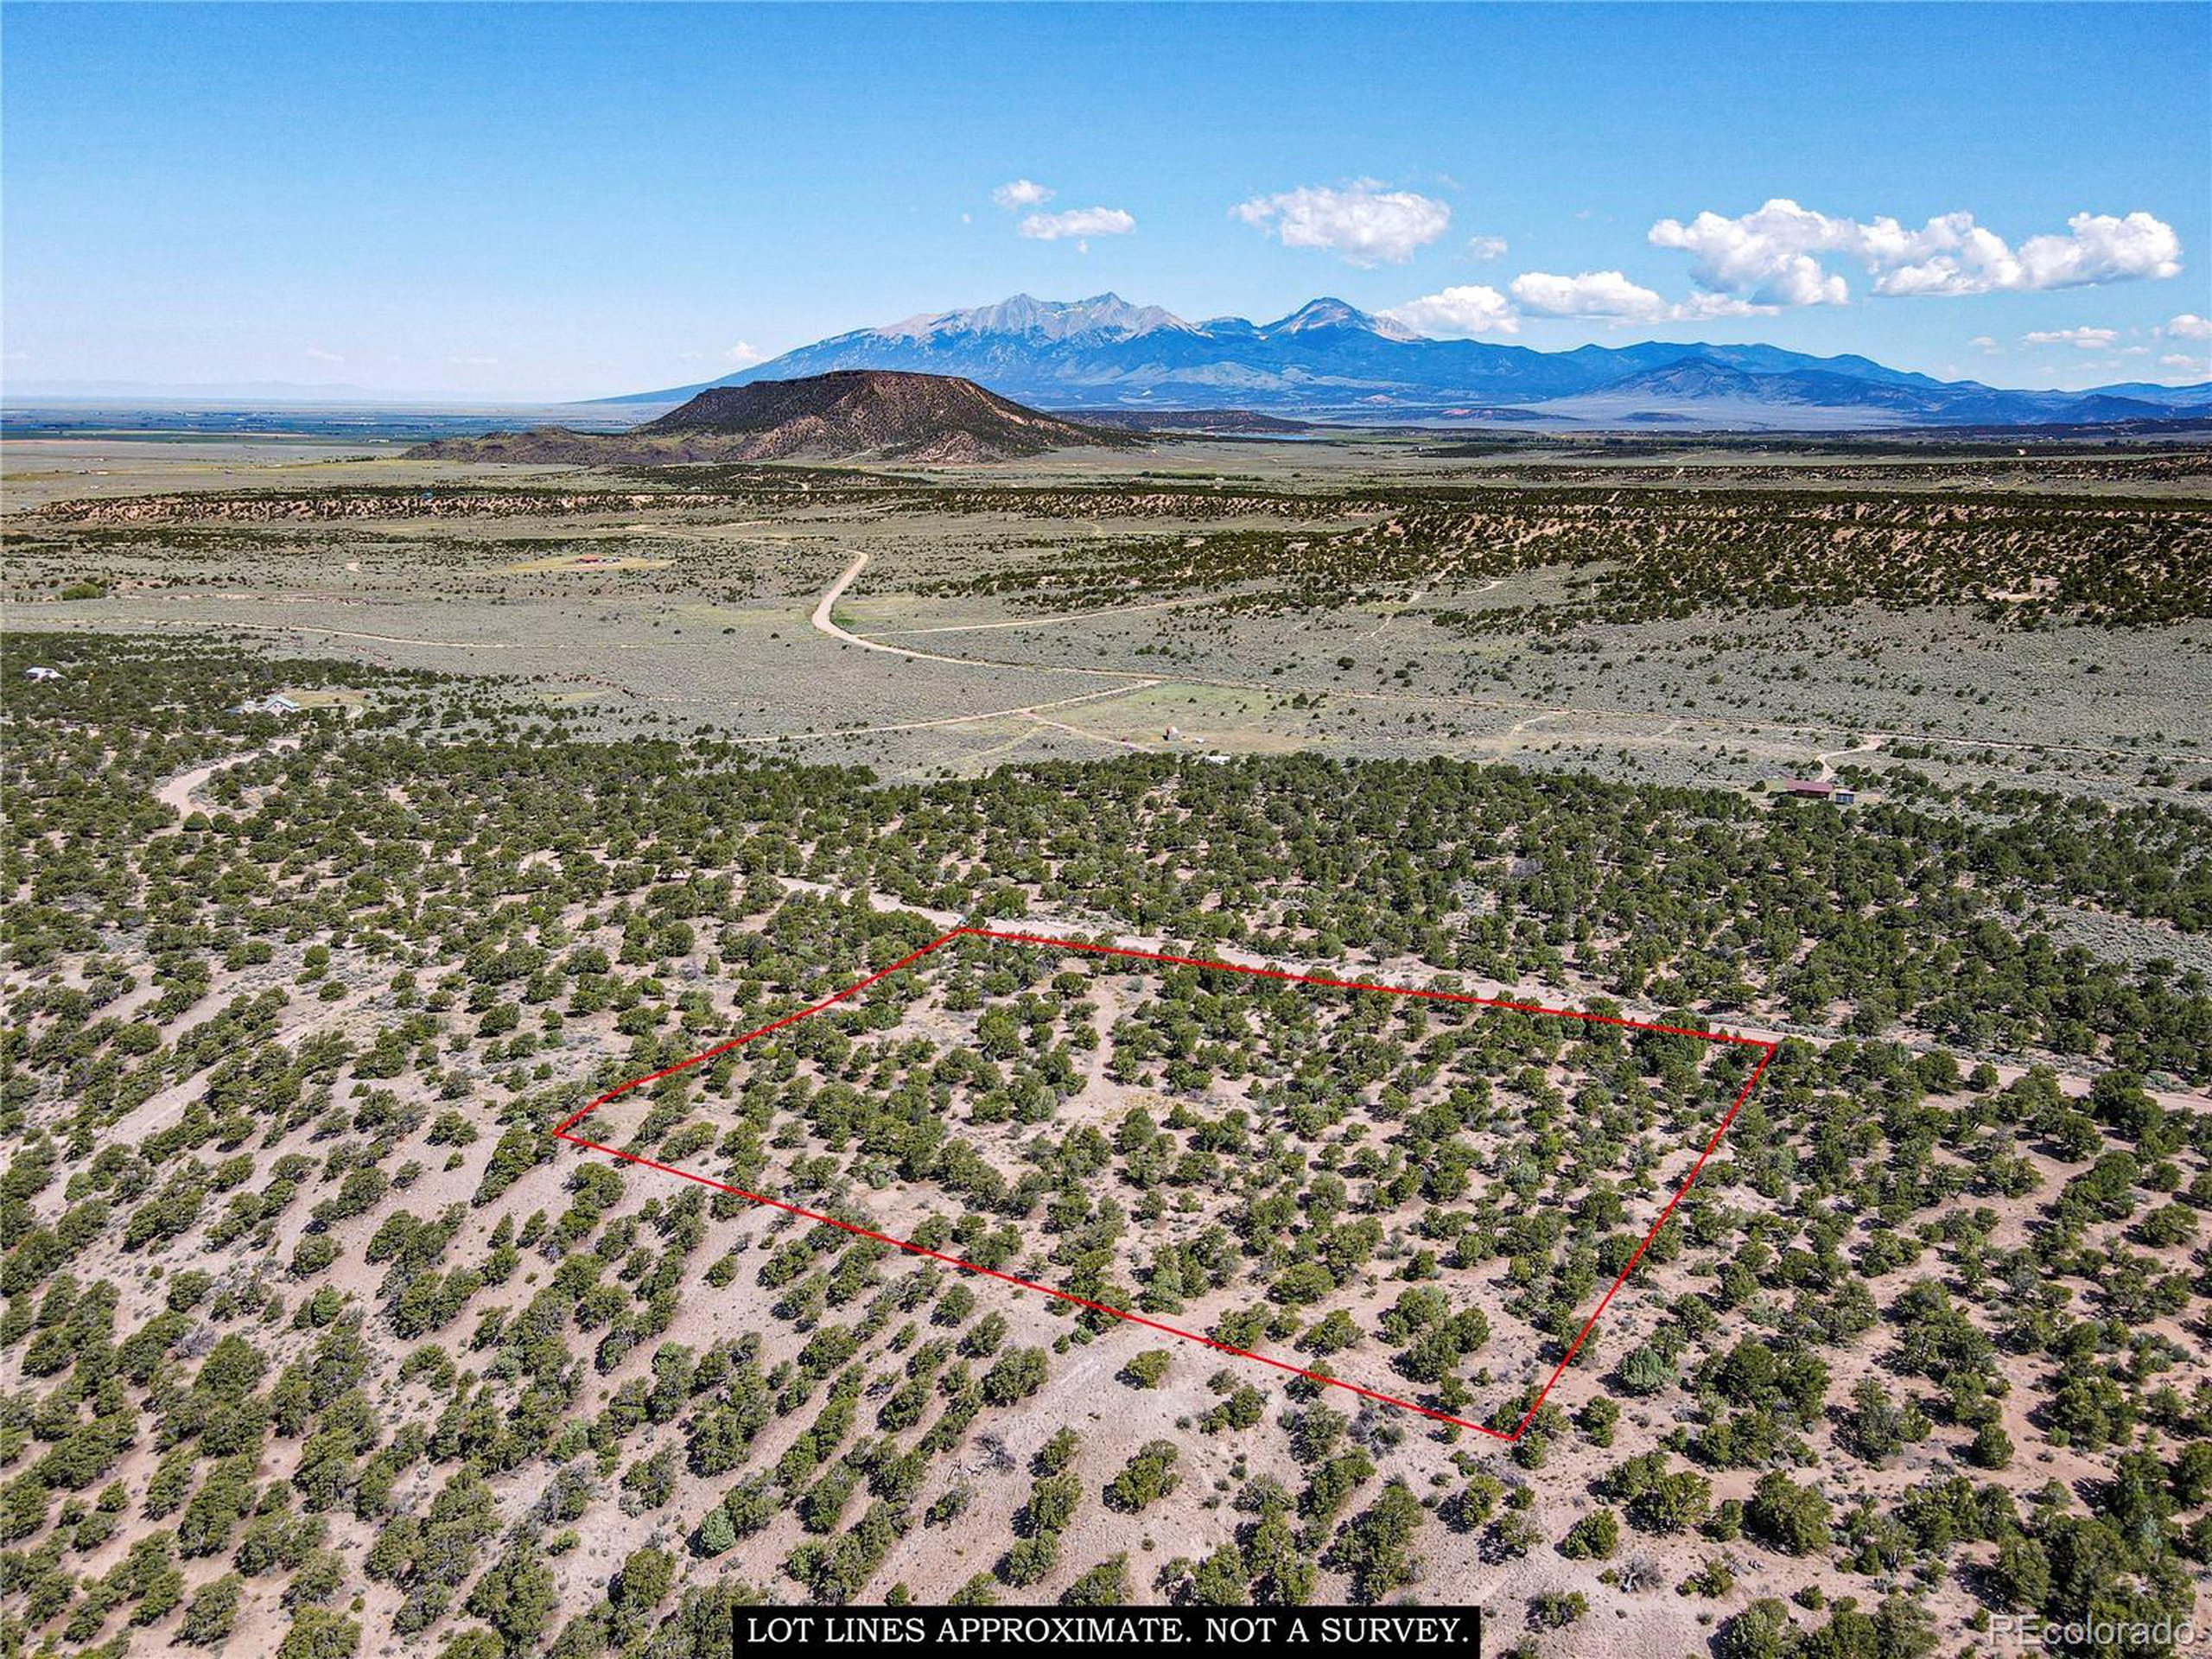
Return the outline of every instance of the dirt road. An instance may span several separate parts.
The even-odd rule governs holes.
[[[300,741],[295,738],[283,738],[257,749],[225,757],[178,774],[157,786],[155,798],[175,810],[181,818],[195,810],[192,798],[219,772],[263,756],[296,748]]]
[[[1057,700],[980,712],[908,721],[775,734],[736,736],[726,740],[736,744],[768,745],[787,741],[815,741],[943,728],[1005,718],[1025,717],[1093,741],[1118,744],[1124,741],[1044,719],[1041,711],[1072,707],[1142,691],[1160,683],[1158,680],[1147,679]]]

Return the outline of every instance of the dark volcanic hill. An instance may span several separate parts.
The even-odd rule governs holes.
[[[591,435],[559,428],[442,441],[409,452],[418,458],[622,464],[787,460],[864,460],[955,465],[1009,459],[1079,446],[1126,447],[1139,441],[1126,430],[1087,426],[1040,412],[998,396],[965,378],[902,372],[859,370],[706,389],[676,410],[621,435]]]
[[[1031,454],[1053,448],[1127,441],[1122,434],[1082,426],[1003,398],[966,378],[899,372],[843,371],[806,378],[707,389],[688,403],[638,429],[647,435],[717,434],[747,438],[752,460],[860,455],[928,461],[969,461]]]

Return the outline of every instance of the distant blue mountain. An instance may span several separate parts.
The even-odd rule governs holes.
[[[1326,419],[1365,421],[1478,420],[1491,410],[1517,420],[1764,427],[2060,424],[2201,417],[2212,412],[2212,385],[2167,388],[2140,382],[2077,392],[2008,391],[1895,370],[1856,355],[1821,358],[1769,346],[1654,342],[1552,353],[1480,341],[1433,340],[1326,296],[1269,324],[1226,317],[1190,323],[1156,306],[1135,306],[1110,293],[1070,302],[1015,296],[995,305],[931,315],[838,335],[714,381],[600,400],[608,405],[673,406],[707,389],[867,367],[962,376],[1021,403],[1053,409],[1184,410],[1237,408]]]

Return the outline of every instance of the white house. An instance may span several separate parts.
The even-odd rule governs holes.
[[[51,667],[41,665],[35,665],[25,671],[25,678],[35,682],[46,683],[59,681],[63,677],[60,671]]]

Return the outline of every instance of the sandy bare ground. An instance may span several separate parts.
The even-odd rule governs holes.
[[[341,630],[307,623],[262,623],[240,620],[223,622],[225,630],[285,636],[309,636],[419,647],[473,651],[516,651],[533,648],[528,641],[499,641],[469,639],[447,639]],[[192,622],[155,620],[127,625],[135,632],[152,632],[165,629],[190,632],[202,632]],[[111,631],[112,624],[60,620],[45,625],[56,632],[104,632]],[[340,597],[334,594],[302,594],[289,602],[329,603]]]
[[[734,737],[728,741],[741,744],[770,745],[790,741],[817,741],[942,728],[1009,718],[1027,718],[1077,735],[1110,744],[1123,741],[1043,718],[1042,710],[1072,707],[1134,694],[1157,686],[1159,680],[1145,679],[1131,683],[1048,702],[969,714],[870,726],[820,729],[810,732]],[[1123,744],[1130,748],[1142,748],[1141,744]]]
[[[1131,751],[1143,753],[1153,752],[1149,745],[1096,732],[1049,719],[1033,710],[1023,710],[1024,715],[1037,724],[1065,734]],[[1146,688],[1132,687],[1128,690],[1132,692]]]
[[[1096,620],[1187,607],[1212,602],[1209,596],[1198,595],[1128,606],[976,623],[942,625],[907,629],[882,629],[877,638],[907,638],[949,633],[987,632],[1011,629],[1034,630]]]

